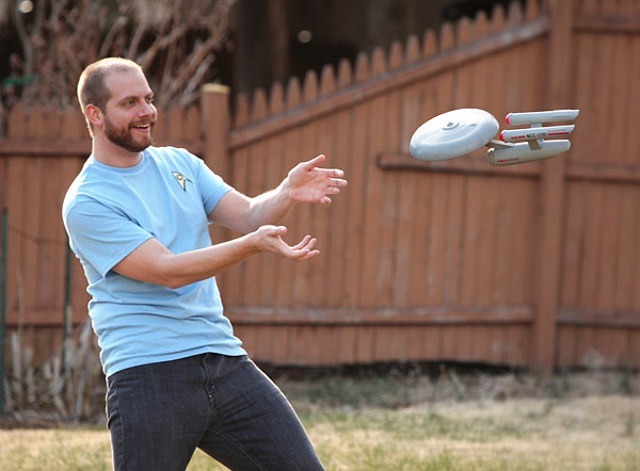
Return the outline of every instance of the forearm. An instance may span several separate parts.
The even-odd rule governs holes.
[[[238,232],[245,234],[249,233],[265,225],[274,225],[281,221],[290,209],[294,206],[295,202],[289,197],[285,181],[276,188],[252,198],[233,190],[226,194],[209,216],[210,221]]]
[[[176,288],[212,277],[217,275],[234,264],[238,263],[260,251],[254,242],[255,238],[255,232],[232,240],[203,248],[180,253],[174,253],[168,249],[156,239],[150,239],[139,247],[114,267],[114,271],[120,274],[140,281],[157,284],[171,288]]]
[[[254,230],[261,226],[269,224],[278,224],[295,205],[297,203],[290,197],[286,179],[277,187],[260,195],[250,199],[250,203],[247,212],[248,230]]]
[[[339,193],[341,188],[347,185],[347,181],[342,179],[343,171],[339,169],[326,169],[318,167],[326,159],[323,154],[311,160],[298,164],[289,172],[284,180],[274,189],[252,198],[233,190],[223,197],[217,206],[209,215],[211,221],[231,229],[244,233],[249,232],[267,224],[278,224],[284,217],[298,202],[309,203],[318,203],[326,205],[331,203],[331,197]]]
[[[160,284],[175,288],[216,276],[232,266],[259,252],[255,245],[250,241],[251,235],[249,234],[238,238],[207,247],[177,254],[167,253],[158,260],[158,272],[163,278]]]
[[[255,254],[265,252],[295,260],[306,260],[318,254],[314,247],[316,240],[308,235],[295,245],[289,246],[282,238],[287,232],[286,227],[266,225],[253,232],[232,240],[203,248],[176,254],[167,248],[156,239],[149,239],[114,267],[114,271],[122,275],[141,281],[157,284],[171,288],[176,288],[215,276],[232,266]]]

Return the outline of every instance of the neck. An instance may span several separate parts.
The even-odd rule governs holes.
[[[125,149],[110,142],[94,138],[92,142],[92,155],[99,162],[109,166],[123,168],[132,167],[140,163],[142,156],[142,152],[132,152]]]

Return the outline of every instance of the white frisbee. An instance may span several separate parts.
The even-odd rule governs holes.
[[[488,144],[498,131],[499,124],[493,115],[481,109],[469,108],[463,108],[443,113],[428,120],[415,131],[410,142],[410,154],[417,159],[427,161],[447,160],[463,156]]]

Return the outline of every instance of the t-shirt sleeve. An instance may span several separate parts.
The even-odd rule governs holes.
[[[143,243],[154,236],[149,232],[122,214],[92,199],[84,199],[75,203],[67,212],[65,222],[70,239],[71,246],[79,257],[91,264],[102,276],[106,276],[111,269]]]
[[[215,208],[223,196],[233,188],[218,175],[213,172],[202,160],[196,158],[198,169],[198,180],[200,191],[202,195],[204,208],[205,208],[206,214],[210,214]]]

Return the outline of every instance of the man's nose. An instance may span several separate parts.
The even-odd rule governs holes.
[[[140,110],[140,115],[145,116],[151,115],[156,113],[157,110],[153,103],[143,102],[143,104]]]

